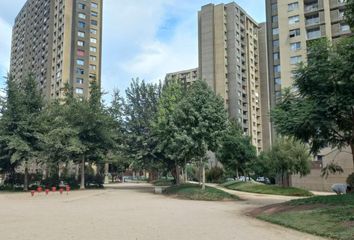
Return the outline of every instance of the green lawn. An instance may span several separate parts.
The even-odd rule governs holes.
[[[175,196],[179,198],[185,199],[196,200],[214,201],[227,200],[236,200],[239,198],[235,196],[218,189],[211,187],[206,186],[205,190],[202,190],[200,186],[196,184],[182,184],[179,186],[172,186],[168,188],[164,191],[165,194]]]
[[[265,213],[259,215],[258,218],[274,223],[278,224],[313,234],[340,240],[354,240],[354,194],[347,194],[349,195],[335,196],[318,196],[305,199],[294,200],[289,202],[286,205],[290,208],[287,210],[269,214]]]
[[[258,183],[250,182],[231,182],[221,185],[229,189],[247,192],[257,193],[264,194],[283,195],[286,196],[311,196],[314,195],[310,192],[306,190],[292,187],[284,187],[273,185],[267,185]]]

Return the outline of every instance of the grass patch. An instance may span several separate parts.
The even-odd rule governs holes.
[[[272,213],[264,213],[259,215],[257,218],[305,232],[334,239],[343,240],[350,240],[354,239],[354,194],[346,194],[348,195],[334,196],[318,196],[305,199],[294,200],[287,203],[289,207],[288,211],[284,211]],[[293,208],[295,206],[303,207],[305,206],[310,208],[307,210],[297,210]]]
[[[168,195],[173,195],[179,198],[185,199],[196,200],[212,201],[231,200],[236,200],[239,198],[234,195],[230,194],[218,189],[211,187],[206,186],[204,191],[202,190],[200,186],[196,184],[181,184],[183,185],[176,186],[172,186],[166,189],[165,189],[164,193]]]
[[[292,187],[284,187],[273,185],[267,185],[259,183],[247,182],[232,182],[228,183],[225,183],[224,186],[225,187],[229,189],[247,192],[257,193],[264,194],[280,195],[289,196],[312,196],[314,195],[310,192],[306,190]]]
[[[173,185],[173,180],[169,179],[159,179],[152,182],[152,184],[156,186],[169,186]]]

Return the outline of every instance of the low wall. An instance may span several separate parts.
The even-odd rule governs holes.
[[[310,174],[304,177],[300,177],[299,175],[293,175],[291,179],[292,186],[302,188],[309,190],[318,191],[331,191],[331,186],[336,183],[345,183],[348,175],[354,172],[353,165],[352,156],[349,151],[349,149],[345,149],[344,151],[339,152],[338,150],[334,150],[326,149],[321,152],[321,154],[324,154],[322,161],[318,162],[318,161],[314,162]],[[341,174],[329,175],[327,179],[321,177],[321,171],[323,167],[333,161],[339,165],[343,168],[344,172]]]

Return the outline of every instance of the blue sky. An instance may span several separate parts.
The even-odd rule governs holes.
[[[192,0],[104,0],[103,33],[103,51],[102,88],[109,94],[115,87],[123,91],[128,87],[132,78],[138,77],[150,82],[156,82],[164,77],[166,73],[190,68],[197,67],[197,12],[201,6],[210,3],[215,4],[228,1]],[[8,1],[0,0],[0,76],[5,76],[9,67],[11,40],[11,30],[15,17],[26,0],[14,0]],[[245,9],[256,21],[261,22],[265,20],[264,0],[236,0],[235,2]],[[1,77],[0,83],[2,86],[4,81]]]

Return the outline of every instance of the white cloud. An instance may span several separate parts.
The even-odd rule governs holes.
[[[10,63],[10,59],[11,41],[12,29],[10,25],[1,18],[0,19],[0,30],[1,34],[0,41],[0,74],[1,74],[0,78],[1,78],[8,72]]]
[[[190,9],[186,12],[187,7],[176,0],[132,1],[120,1],[106,0],[104,8],[103,63],[103,67],[102,84],[105,91],[109,91],[114,88],[118,88],[124,90],[129,84],[130,79],[138,77],[147,81],[156,81],[164,78],[166,73],[183,69],[197,67],[197,13],[195,9]],[[169,36],[162,39],[159,35],[159,30],[167,28],[167,33],[162,33]],[[172,19],[172,27],[168,22]]]

